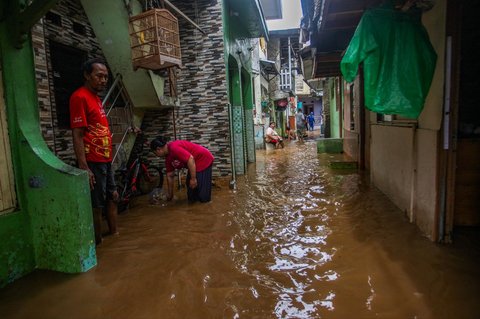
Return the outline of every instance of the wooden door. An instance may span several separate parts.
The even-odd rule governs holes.
[[[14,181],[13,168],[11,157],[9,139],[6,117],[6,109],[3,90],[2,70],[0,68],[0,215],[13,210],[16,206],[16,201]]]

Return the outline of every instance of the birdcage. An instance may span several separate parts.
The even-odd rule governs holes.
[[[156,70],[176,66],[181,67],[181,54],[179,33],[178,22],[177,18],[165,9],[153,9],[132,17],[131,16],[129,25],[130,31],[130,38],[132,53],[132,62],[134,69],[143,68],[151,70]]]

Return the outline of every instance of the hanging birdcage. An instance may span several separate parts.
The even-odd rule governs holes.
[[[151,70],[155,70],[167,68],[174,66],[181,67],[181,54],[179,33],[178,22],[177,18],[166,9],[152,9],[130,18],[129,29],[130,27],[130,38],[132,53],[132,62],[134,69],[143,68]]]

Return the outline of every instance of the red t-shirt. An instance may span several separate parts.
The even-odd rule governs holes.
[[[85,148],[86,160],[89,162],[111,162],[112,158],[112,143],[111,134],[107,117],[99,97],[94,93],[85,87],[81,87],[73,93],[70,99],[70,120],[71,128],[86,128],[83,140]]]
[[[190,156],[193,156],[197,172],[201,172],[207,168],[211,165],[214,159],[213,155],[204,147],[193,143],[188,141],[180,140],[167,143],[168,153],[165,160],[166,170],[168,172],[185,167]]]

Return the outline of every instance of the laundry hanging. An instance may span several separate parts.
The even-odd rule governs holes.
[[[365,12],[358,26],[341,62],[341,71],[346,81],[351,82],[355,79],[359,64],[363,62],[364,74],[365,104],[368,109],[375,112],[385,114],[395,114],[410,118],[418,118],[422,110],[431,84],[436,63],[437,56],[430,42],[428,35],[419,18],[407,13],[395,10],[389,5],[371,9]]]

